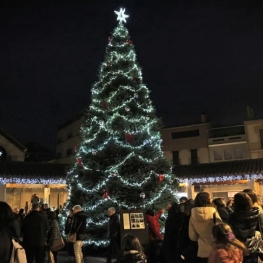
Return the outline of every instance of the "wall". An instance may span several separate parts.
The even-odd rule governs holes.
[[[190,164],[191,158],[191,149],[197,149],[199,163],[209,163],[208,143],[208,139],[207,128],[211,125],[207,123],[198,124],[194,125],[178,127],[166,128],[161,130],[162,144],[162,149],[166,158],[172,163],[173,156],[172,151],[179,151],[180,165],[186,165]],[[172,139],[172,132],[179,132],[190,131],[192,130],[199,130],[199,136],[195,137],[191,137],[176,139]]]
[[[252,159],[259,158],[263,158],[263,149],[261,149],[261,143],[260,138],[259,129],[263,129],[263,119],[258,119],[260,120],[256,120],[246,121],[244,122],[245,126],[246,133],[247,135],[248,145],[250,153],[250,158]]]
[[[57,161],[57,162],[64,163],[72,163],[72,157],[74,157],[74,150],[76,146],[77,148],[79,144],[81,139],[79,131],[81,125],[83,121],[83,118],[79,118],[79,119],[60,129],[57,133],[57,137],[56,154],[58,156],[59,152],[61,155],[61,157],[56,157]],[[68,148],[72,150],[72,154],[67,155]],[[72,137],[68,138],[68,133],[72,133]]]
[[[8,140],[3,136],[0,133],[0,146],[2,146],[5,150],[7,152],[7,156],[9,156],[11,157],[11,161],[24,161],[25,159],[25,152],[22,150],[21,150],[15,145]]]
[[[241,159],[247,159],[249,158],[249,154],[248,147],[246,142],[241,142],[239,143],[231,144],[227,144],[219,145],[221,144],[213,145],[209,145],[209,149],[210,161],[213,162],[231,161]],[[236,150],[238,149],[242,150],[242,154],[243,158],[235,158],[235,156],[234,151]],[[227,151],[231,151],[232,153],[232,159],[225,159],[224,153],[225,149]],[[215,156],[214,152],[216,151],[216,152],[220,152],[222,156],[222,160],[215,160]]]

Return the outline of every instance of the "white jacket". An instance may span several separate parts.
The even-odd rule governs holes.
[[[214,214],[215,212],[216,223],[222,222],[222,221],[215,208],[213,207],[196,207],[191,210],[191,215],[189,223],[189,238],[193,241],[198,241],[198,251],[197,256],[203,258],[208,258],[210,253],[212,249],[212,244],[213,240],[212,235],[212,231],[211,231],[214,224]]]

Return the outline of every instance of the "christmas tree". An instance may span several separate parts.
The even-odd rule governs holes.
[[[82,140],[79,147],[76,151],[76,163],[68,175],[69,193],[69,202],[71,206],[79,204],[88,215],[87,227],[88,231],[88,238],[85,244],[94,244],[98,246],[107,245],[107,219],[105,215],[109,207],[114,206],[118,209],[137,208],[164,208],[169,201],[174,200],[174,189],[176,185],[175,177],[170,173],[172,169],[164,157],[161,149],[160,126],[160,121],[155,115],[155,110],[149,96],[149,91],[143,82],[141,70],[136,61],[136,56],[133,43],[130,39],[128,31],[123,22],[126,22],[125,8],[115,12],[118,16],[119,23],[111,35],[106,51],[105,60],[102,64],[99,71],[99,80],[93,85],[92,90],[91,104],[87,112],[87,117],[81,128]]]

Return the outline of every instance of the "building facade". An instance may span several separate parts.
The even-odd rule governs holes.
[[[224,127],[213,127],[211,123],[206,121],[206,116],[201,114],[200,123],[189,125],[174,127],[168,127],[161,130],[162,144],[162,149],[165,156],[172,166],[179,181],[179,187],[178,196],[187,196],[193,199],[197,193],[201,191],[205,191],[210,192],[212,197],[222,197],[226,198],[233,197],[234,194],[246,188],[250,188],[254,189],[258,192],[259,196],[263,195],[263,186],[262,182],[263,176],[263,161],[259,158],[263,158],[263,120],[253,120],[245,121],[244,124]],[[74,147],[78,147],[80,140],[79,130],[83,119],[79,117],[59,127],[57,134],[57,157],[56,162],[65,163],[70,163],[75,162]],[[252,159],[258,159],[255,163]]]
[[[25,147],[10,135],[1,129],[0,130],[0,201],[5,201],[13,208],[24,208],[27,201],[30,208],[31,197],[34,193],[38,194],[39,198],[42,198],[45,203],[49,204],[50,207],[57,207],[58,204],[62,204],[66,201],[68,193],[66,182],[66,178],[67,166],[63,164],[47,163],[25,162],[25,158],[27,154]]]
[[[56,162],[69,164],[73,162],[75,157],[75,151],[79,145],[80,141],[80,127],[84,120],[84,117],[80,116],[76,116],[76,118],[67,121],[62,125],[59,127],[56,136]]]

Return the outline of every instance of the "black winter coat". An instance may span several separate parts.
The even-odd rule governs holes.
[[[245,243],[247,239],[252,237],[255,235],[255,231],[259,229],[259,225],[260,223],[263,230],[263,215],[259,210],[257,207],[253,207],[252,209],[243,211],[235,211],[229,216],[228,223],[231,227],[237,239],[238,239],[242,242]]]
[[[40,213],[39,211],[33,210],[24,218],[21,229],[23,233],[23,243],[25,247],[33,248],[34,247],[41,247],[45,246],[47,236],[47,232],[49,228],[48,220],[46,216]]]
[[[120,259],[119,263],[146,263],[147,261],[143,253],[140,252],[136,250],[131,250],[129,251],[124,251],[123,254],[122,258]]]
[[[76,233],[77,235],[76,239],[79,240],[85,240],[87,236],[86,233],[86,221],[88,216],[83,212],[85,211],[80,211],[76,213],[75,213],[73,217],[72,226],[71,225],[70,233]]]
[[[115,237],[117,237],[119,235],[120,231],[120,227],[119,216],[115,213],[111,215],[109,221],[108,229],[109,233],[108,234],[110,238]]]
[[[225,207],[220,207],[218,208],[217,209],[218,213],[220,217],[224,223],[228,223],[229,215],[229,213]]]
[[[6,226],[0,229],[0,262],[3,263],[9,263],[12,250],[12,237],[15,238],[19,238],[20,236],[20,228],[19,224],[17,220],[12,220],[14,221],[9,222]]]
[[[165,225],[165,232],[162,250],[163,257],[165,258],[165,262],[170,263],[178,262],[180,259],[183,250],[187,248],[190,244],[193,241],[190,241],[188,233],[189,222],[190,216],[188,216],[184,213],[180,211],[175,211],[169,210],[168,212],[168,216]]]

